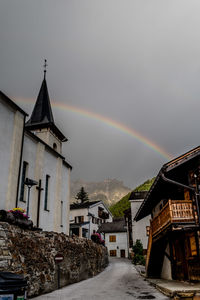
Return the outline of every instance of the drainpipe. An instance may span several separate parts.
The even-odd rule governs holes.
[[[194,175],[196,188],[195,191],[195,197],[197,209],[198,216],[199,222],[199,226],[200,224],[200,216],[199,201],[199,191],[197,179],[197,175],[195,173]]]
[[[20,179],[21,167],[22,163],[23,149],[24,143],[25,127],[25,122],[26,116],[24,116],[24,121],[22,135],[20,154],[19,168],[18,173],[17,186],[16,197],[15,202],[16,200],[16,207],[18,207],[18,202],[19,186]]]
[[[199,201],[199,194],[197,180],[197,176],[196,174],[194,175],[195,179],[196,188],[189,186],[186,185],[173,180],[168,178],[162,173],[161,172],[161,177],[165,182],[169,182],[170,183],[181,187],[184,188],[188,189],[194,192],[195,196],[195,200],[197,209],[197,213],[199,225],[200,225],[200,218]]]
[[[90,221],[89,210],[89,206],[88,209],[88,214],[89,226],[89,230],[88,239],[90,239]]]

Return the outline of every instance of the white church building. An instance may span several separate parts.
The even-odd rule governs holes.
[[[0,163],[1,167],[0,196],[0,209],[9,210],[18,207],[24,208],[29,215],[35,226],[48,231],[63,232],[69,235],[69,216],[70,194],[70,173],[72,168],[65,158],[62,154],[62,143],[68,140],[55,124],[51,107],[45,75],[45,71],[43,80],[32,114],[26,123],[27,114],[15,103],[0,91]]]

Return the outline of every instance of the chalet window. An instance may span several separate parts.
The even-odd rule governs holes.
[[[96,217],[92,217],[92,223],[94,224],[98,224],[98,221]]]
[[[149,236],[150,232],[150,226],[146,226],[146,236]]]
[[[191,235],[189,236],[190,248],[191,256],[197,256],[197,247],[195,235]]]
[[[109,238],[109,242],[116,242],[116,235],[110,235]]]
[[[25,202],[25,187],[24,182],[27,175],[28,165],[29,164],[25,161],[24,160],[22,169],[21,182],[20,197],[20,199],[18,200]]]
[[[184,199],[186,200],[190,200],[190,194],[189,190],[185,189],[184,192]]]
[[[50,176],[48,175],[46,175],[45,187],[45,191],[44,206],[44,210],[48,211],[48,205],[49,191],[49,182]]]
[[[84,216],[76,216],[75,219],[75,223],[83,223],[84,221]]]
[[[53,143],[53,149],[56,150],[57,150],[57,144],[55,143]]]
[[[110,250],[110,256],[116,256],[116,250]]]

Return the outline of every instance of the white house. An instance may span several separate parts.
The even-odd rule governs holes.
[[[139,208],[143,202],[146,194],[148,193],[146,192],[132,192],[129,198],[129,200],[131,203],[131,208],[132,228],[132,236],[133,244],[135,243],[137,239],[140,240],[143,246],[144,252],[146,252],[148,244],[148,239],[150,224],[150,220],[151,216],[150,215],[144,218],[137,222],[134,220],[135,216],[138,211]]]
[[[104,234],[105,244],[106,248],[107,246],[109,256],[117,257],[121,257],[128,258],[128,244],[127,229],[124,218],[110,223],[106,223],[101,225],[99,229],[99,232]]]
[[[102,201],[85,201],[87,202],[79,203],[75,203],[70,205],[70,235],[74,234],[80,237],[85,237],[90,238],[92,233],[97,232],[98,229],[100,225],[106,222],[112,222],[112,215],[111,213]]]
[[[54,122],[47,86],[45,75],[31,116],[27,123],[25,123],[25,118],[27,114],[20,109],[15,103],[2,93],[0,93],[0,103],[1,107],[0,112],[0,156],[1,167],[3,164],[1,183],[0,209],[8,210],[17,207],[23,208],[27,211],[35,226],[50,231],[63,232],[69,234],[70,172],[72,168],[66,161],[62,153],[62,143],[68,140],[57,127]]]

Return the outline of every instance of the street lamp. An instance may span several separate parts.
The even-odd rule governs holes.
[[[24,183],[28,188],[28,193],[27,208],[27,216],[29,216],[29,207],[30,195],[30,191],[31,187],[38,184],[38,182],[34,180],[27,178],[26,179]]]

